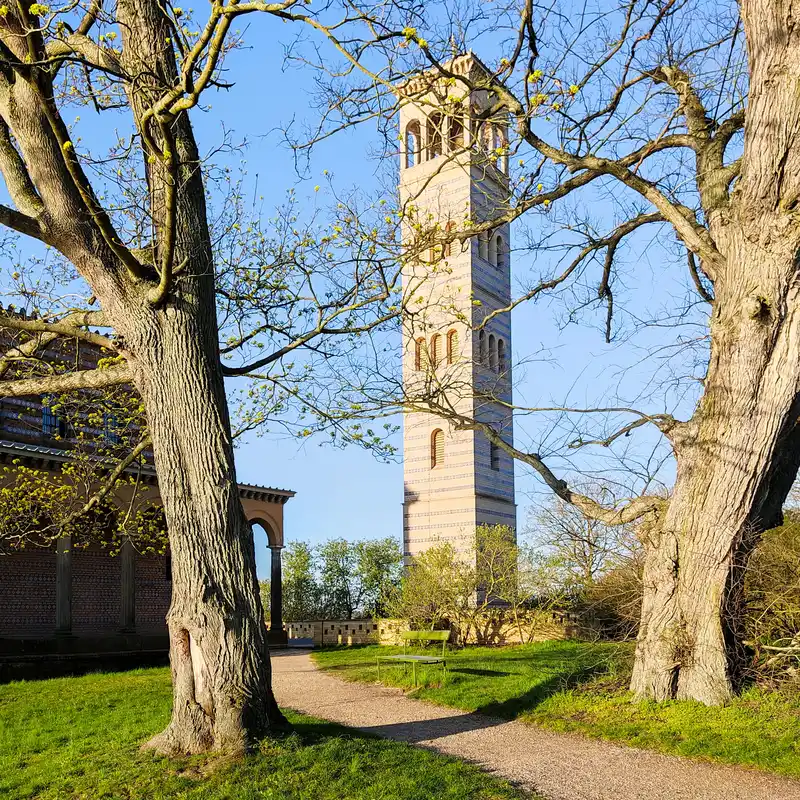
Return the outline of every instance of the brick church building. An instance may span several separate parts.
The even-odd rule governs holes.
[[[170,555],[140,552],[128,540],[116,553],[97,542],[75,548],[67,536],[50,544],[0,549],[0,680],[46,676],[95,668],[112,669],[130,664],[167,663],[168,639],[165,618],[171,599]],[[67,428],[43,397],[5,398],[0,406],[0,464],[11,467],[4,480],[13,482],[15,471],[27,468],[57,475],[71,459],[75,432]],[[284,542],[283,506],[295,492],[241,483],[238,488],[247,519],[265,530],[271,554],[271,642],[275,645],[286,644],[282,623],[281,552]],[[148,504],[159,506],[157,477],[150,456],[136,468],[140,491]]]

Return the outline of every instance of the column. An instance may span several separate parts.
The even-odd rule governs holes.
[[[282,546],[270,546],[271,555],[270,618],[269,642],[273,645],[287,645],[288,638],[283,628],[282,605],[282,567],[281,556]]]
[[[65,635],[70,635],[72,630],[71,606],[72,602],[72,545],[70,536],[58,537],[56,544],[56,634]]]
[[[120,623],[122,632],[135,632],[136,623],[135,618],[135,549],[132,543],[128,538],[123,545],[120,553],[121,563],[121,616]]]

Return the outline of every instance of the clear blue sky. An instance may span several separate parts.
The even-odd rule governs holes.
[[[281,73],[284,63],[280,47],[258,45],[276,32],[275,25],[255,21],[247,37],[255,48],[233,54],[228,63],[235,87],[212,98],[213,111],[196,117],[202,142],[209,147],[220,138],[220,122],[251,142],[245,155],[249,177],[259,176],[259,193],[277,206],[287,188],[295,185],[300,196],[313,197],[313,185],[321,182],[323,168],[331,171],[336,189],[345,190],[357,185],[368,192],[377,186],[376,174],[380,165],[365,155],[380,145],[376,129],[367,125],[344,133],[316,148],[311,164],[310,177],[299,185],[292,155],[283,143],[279,129],[291,123],[299,126],[316,121],[310,105],[311,76],[294,68]],[[302,539],[315,543],[330,537],[356,538],[402,534],[401,504],[403,495],[402,465],[381,463],[359,449],[334,450],[313,440],[297,441],[284,438],[250,436],[239,445],[237,460],[240,481],[296,490],[297,496],[285,506],[287,540]],[[636,398],[653,372],[652,364],[640,364],[646,351],[663,340],[661,330],[646,331],[632,344],[606,345],[599,330],[602,312],[593,318],[594,326],[563,326],[565,306],[557,300],[523,306],[514,314],[514,362],[541,351],[543,356],[517,369],[516,402],[533,405],[563,404],[588,405],[619,404],[618,396]],[[637,243],[635,288],[618,287],[621,296],[627,294],[637,308],[656,308],[669,294],[685,292],[684,276],[676,276],[662,249],[641,236]],[[529,506],[542,499],[539,482],[517,465],[518,525],[524,527]],[[517,424],[517,441],[539,446],[548,441],[552,419]],[[512,258],[514,279],[522,282],[543,268],[529,253]],[[664,411],[663,392],[659,392],[639,404],[647,412]],[[259,572],[264,577],[268,569],[266,542],[258,536]],[[642,320],[621,312],[620,324],[631,330],[644,328]],[[638,432],[643,452],[655,439],[646,432]],[[555,459],[552,465],[568,470],[571,464]]]
[[[258,195],[264,195],[267,212],[282,202],[288,189],[295,186],[298,195],[323,205],[327,189],[314,194],[314,184],[323,184],[322,170],[329,170],[337,192],[357,187],[371,194],[379,188],[377,175],[383,166],[368,155],[381,147],[374,124],[347,131],[316,147],[307,176],[300,180],[293,155],[283,142],[281,130],[290,124],[300,129],[317,121],[312,104],[313,77],[310,71],[287,66],[282,45],[289,42],[291,27],[257,15],[247,19],[246,48],[229,55],[226,78],[234,83],[231,89],[206,95],[210,110],[192,112],[202,152],[212,151],[223,139],[223,125],[235,140],[248,139],[249,148],[223,158],[234,169],[244,158],[251,188],[258,179]],[[686,278],[674,272],[663,249],[641,236],[634,242],[635,279],[617,287],[617,305],[624,308],[625,295],[641,313],[639,319],[621,309],[618,324],[641,333],[634,342],[606,346],[600,332],[602,312],[589,313],[590,325],[563,325],[569,303],[553,298],[520,307],[513,316],[513,353],[516,402],[526,405],[618,405],[620,396],[634,400],[646,412],[665,411],[664,393],[659,387],[650,398],[637,398],[653,372],[653,362],[641,363],[652,347],[674,339],[674,334],[644,327],[645,308],[656,309],[673,295],[685,293]],[[285,506],[287,539],[318,542],[330,537],[359,538],[402,534],[402,465],[380,463],[368,453],[354,448],[339,451],[310,440],[250,436],[239,443],[237,454],[238,477],[241,482],[291,489],[298,494]],[[517,442],[543,453],[565,433],[549,418],[517,422]],[[539,483],[519,465],[517,469],[518,525],[524,527],[529,506],[542,500]],[[548,258],[517,253],[512,256],[512,274],[517,287],[548,268]],[[99,154],[111,141],[101,135],[94,112],[86,108],[77,126],[85,144]],[[258,536],[259,574],[268,575],[266,542]],[[655,438],[642,429],[635,435],[644,453]],[[608,199],[598,195],[594,214],[602,223]],[[550,464],[564,474],[573,464],[555,457]],[[612,469],[614,464],[591,458],[583,464]],[[106,133],[118,122],[112,117],[103,124]],[[596,277],[588,277],[587,286],[596,290]],[[674,394],[667,402],[670,411],[677,405]],[[686,410],[692,397],[677,404]],[[519,225],[511,237],[518,237]]]

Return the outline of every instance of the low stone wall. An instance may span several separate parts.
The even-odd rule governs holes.
[[[495,609],[484,615],[467,633],[466,644],[489,645],[507,645],[535,641],[555,640],[578,637],[580,633],[579,625],[570,615],[563,612],[528,611],[519,615],[519,622],[505,609]],[[306,621],[288,623],[283,626],[290,638],[312,639],[314,646],[332,645],[379,644],[394,647],[403,643],[399,633],[409,628],[408,621],[399,619]]]
[[[310,622],[293,622],[291,623],[284,623],[283,627],[290,639],[305,639],[314,638],[315,626],[320,623]]]
[[[486,613],[468,633],[466,643],[484,645],[507,645],[531,642],[576,638],[580,637],[580,626],[572,616],[566,612],[533,610],[521,612],[516,620],[512,612],[505,609],[497,609]]]
[[[284,627],[290,639],[295,638],[312,639],[314,646],[337,645],[372,644],[378,642],[378,623],[370,618],[362,620],[340,620],[306,621],[287,623]]]

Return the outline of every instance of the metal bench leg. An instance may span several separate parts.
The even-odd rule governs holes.
[[[382,681],[381,680],[380,673],[380,660],[378,659],[376,663],[377,665],[377,674],[378,682]]]
[[[414,687],[415,689],[417,685],[416,674],[416,662],[412,662],[413,683]]]

